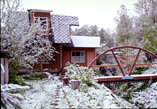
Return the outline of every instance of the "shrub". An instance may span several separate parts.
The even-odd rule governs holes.
[[[81,66],[74,64],[72,64],[68,62],[66,65],[66,67],[64,69],[66,70],[65,75],[65,76],[70,78],[72,81],[72,79],[74,80],[78,80],[80,81],[80,85],[79,87],[80,91],[84,91],[86,90],[87,92],[88,87],[92,87],[92,86],[96,87],[96,85],[97,81],[93,78],[96,76],[96,72],[95,72],[91,69],[87,69],[89,68]]]

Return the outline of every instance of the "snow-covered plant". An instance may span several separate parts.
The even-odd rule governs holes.
[[[74,64],[72,64],[68,62],[66,65],[66,67],[64,69],[66,70],[65,75],[66,76],[70,78],[70,79],[79,80],[80,82],[80,86],[78,86],[82,89],[84,89],[84,91],[87,91],[88,87],[95,86],[96,88],[96,85],[95,85],[97,81],[96,81],[94,77],[96,76],[95,74],[97,73],[95,72],[91,69],[89,69],[86,67],[81,66]]]
[[[115,95],[107,88],[102,84],[98,84],[96,85],[100,88],[99,89],[93,88],[95,87],[90,87],[88,88],[88,92],[80,91],[78,89],[74,90],[72,89],[68,86],[66,86],[62,87],[62,91],[60,92],[60,96],[61,100],[60,98],[59,105],[58,104],[57,108],[115,108],[120,107],[118,108],[122,107],[126,108],[126,106],[120,101],[116,95]],[[130,106],[126,105],[129,107],[132,107]]]
[[[151,65],[149,69],[141,73],[144,74],[157,74],[157,65]]]
[[[157,106],[157,82],[153,83],[152,85],[141,92],[132,92],[131,95],[131,100],[130,101],[135,104],[139,107],[146,108],[156,108]]]
[[[8,92],[13,91],[13,92],[17,91],[21,91],[29,89],[31,87],[25,86],[21,86],[14,84],[4,84],[6,85],[1,85],[1,103],[3,104],[0,104],[6,108],[6,109],[15,108],[21,108],[20,103],[20,101],[24,99],[22,95],[18,93],[19,94],[12,94]]]

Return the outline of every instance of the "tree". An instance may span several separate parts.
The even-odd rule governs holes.
[[[89,35],[92,36],[99,36],[99,33],[97,25],[93,25],[95,26],[91,25],[89,28]]]
[[[81,28],[77,29],[76,28],[74,32],[72,29],[72,33],[71,31],[72,35],[79,36],[90,36],[89,31],[89,26],[87,25],[83,25]]]
[[[81,28],[77,29],[76,28],[74,32],[72,29],[72,35],[83,36],[99,36],[99,33],[97,25],[92,26],[94,25],[89,26],[87,25],[83,25]]]
[[[138,0],[138,2],[134,4],[136,12],[139,14],[140,21],[142,22],[142,26],[144,30],[143,36],[143,40],[142,42],[143,48],[144,48],[153,52],[157,54],[157,30],[156,32],[157,28],[157,11],[156,9],[157,5],[157,1],[155,0]]]
[[[120,9],[117,13],[117,18],[116,16],[115,20],[117,24],[116,31],[116,39],[118,44],[123,45],[130,45],[128,44],[132,45],[130,42],[131,39],[133,39],[132,31],[133,21],[131,17],[130,17],[128,12],[130,11],[123,5],[122,6],[121,4]]]
[[[156,22],[157,18],[155,17],[157,17],[157,13],[156,9],[157,5],[157,1],[155,0],[137,0],[139,1],[134,4],[135,8],[135,11],[141,16],[139,17],[144,17],[142,18],[150,16],[149,17],[153,20],[151,21]]]
[[[34,63],[38,61],[42,58],[49,60],[54,60],[53,58],[55,50],[55,49],[56,48],[52,47],[52,43],[49,40],[48,36],[44,35],[37,26],[38,25],[33,25],[29,26],[28,13],[21,10],[19,10],[20,4],[20,0],[6,0],[2,2],[2,13],[1,22],[3,25],[1,33],[1,49],[4,50],[8,50],[9,54],[10,54],[9,67],[12,73],[15,72],[16,75],[18,70],[21,67],[31,67],[35,64]],[[36,34],[38,31],[38,35]]]

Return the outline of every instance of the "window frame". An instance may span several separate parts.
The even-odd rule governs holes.
[[[40,29],[43,31],[47,31],[48,29],[48,17],[44,17],[36,16],[34,18],[34,24],[35,24],[39,25]],[[42,25],[41,20],[41,18],[46,18],[45,22],[46,20],[46,24],[43,25],[46,25],[46,29],[42,29],[44,28],[41,26]],[[38,18],[38,23],[35,23],[36,18]]]
[[[71,51],[71,62],[74,63],[85,63],[85,51],[75,51]],[[83,57],[83,61],[73,61],[73,57],[81,57],[79,58]],[[79,52],[80,54],[80,56],[73,56],[73,53],[76,52],[74,53]],[[81,56],[81,53],[83,53],[83,56]]]

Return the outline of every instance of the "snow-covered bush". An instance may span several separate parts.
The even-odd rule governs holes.
[[[157,82],[154,83],[149,87],[140,92],[132,92],[131,95],[131,100],[130,101],[135,104],[136,104],[136,106],[144,108],[156,108],[157,106]]]
[[[4,84],[6,85],[1,85],[1,102],[2,104],[1,105],[7,109],[16,108],[21,108],[20,101],[24,99],[22,95],[18,93],[19,94],[14,94],[8,93],[12,91],[12,92],[23,91],[28,89],[31,87],[25,86],[21,86],[14,84]]]
[[[151,65],[148,70],[147,70],[141,73],[144,74],[157,74],[157,65]]]
[[[115,108],[120,107],[118,108],[126,107],[114,94],[103,85],[98,85],[99,89],[97,89],[94,87],[90,87],[88,88],[88,92],[79,91],[78,89],[74,90],[72,89],[68,86],[66,86],[62,87],[62,91],[60,93],[60,101],[58,106],[56,107],[59,108]],[[129,107],[131,106],[126,105]]]
[[[131,97],[130,102],[134,103],[136,106],[144,108],[156,108],[157,106],[157,82],[155,82],[151,84],[152,80],[150,79],[148,83],[145,84],[147,84],[147,88],[139,92],[132,92],[130,93]],[[157,74],[157,65],[152,65],[149,67],[150,68],[142,72],[142,74]]]
[[[65,75],[65,76],[70,78],[72,80],[79,80],[80,82],[80,83],[79,87],[80,91],[86,91],[89,89],[87,88],[93,86],[96,87],[96,85],[97,81],[95,80],[96,72],[95,72],[91,69],[87,69],[89,68],[81,66],[74,64],[72,64],[68,62],[66,65],[66,67],[64,69],[66,70]]]

